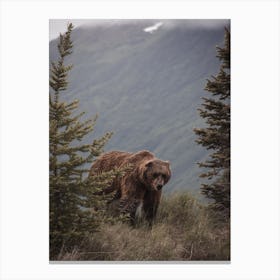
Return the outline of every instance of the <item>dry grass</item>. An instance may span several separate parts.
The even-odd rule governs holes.
[[[61,253],[58,260],[88,260],[121,261],[165,261],[170,260],[175,261],[208,260],[230,260],[230,237],[229,224],[214,222],[207,208],[199,204],[197,200],[187,194],[176,194],[162,200],[159,211],[157,221],[151,230],[145,224],[135,229],[124,223],[108,224],[103,224],[99,232],[92,235],[87,239],[76,249],[70,253]]]

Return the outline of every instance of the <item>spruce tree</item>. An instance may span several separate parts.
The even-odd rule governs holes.
[[[230,212],[230,34],[229,30],[225,27],[225,41],[223,47],[217,47],[217,56],[221,62],[220,70],[218,74],[207,80],[205,90],[212,95],[210,97],[202,98],[204,102],[198,110],[200,115],[206,122],[207,126],[204,128],[196,128],[194,131],[198,137],[196,142],[212,152],[209,157],[205,162],[200,162],[199,166],[205,170],[200,176],[200,177],[209,179],[209,184],[202,184],[202,192],[206,197],[211,199],[211,208],[218,211],[225,218],[229,218]]]
[[[72,65],[65,65],[65,60],[72,52],[73,45],[71,39],[71,34],[74,26],[70,23],[65,34],[60,35],[58,46],[59,59],[55,62],[51,62],[50,69],[49,120],[49,173],[50,215],[49,219],[50,225],[50,258],[55,259],[62,248],[67,250],[77,245],[89,234],[96,231],[99,223],[103,218],[103,214],[102,210],[106,200],[102,197],[94,196],[93,193],[109,185],[116,176],[121,176],[121,171],[117,170],[101,174],[97,176],[92,176],[88,177],[89,169],[85,168],[103,151],[103,147],[113,134],[109,132],[99,139],[94,140],[92,144],[81,144],[82,139],[93,130],[97,117],[84,121],[80,120],[85,113],[78,113],[79,100],[75,100],[68,102],[63,101],[63,93],[67,88],[68,82],[67,80],[69,71],[72,69]]]

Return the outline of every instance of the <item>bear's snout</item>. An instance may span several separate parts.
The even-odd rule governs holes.
[[[160,183],[157,187],[157,189],[158,191],[162,189],[163,185],[161,184]]]
[[[160,174],[154,174],[155,179],[153,181],[153,189],[157,191],[160,191],[163,187],[165,183],[164,180],[164,176]]]

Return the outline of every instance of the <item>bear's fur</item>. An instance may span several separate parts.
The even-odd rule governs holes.
[[[95,194],[101,195],[115,192],[114,200],[118,200],[121,213],[129,213],[132,222],[134,222],[136,218],[144,217],[151,224],[155,217],[161,197],[162,188],[169,180],[171,176],[170,166],[169,162],[157,159],[153,154],[148,151],[142,151],[135,153],[131,153],[119,151],[113,151],[101,155],[93,164],[90,171],[90,175],[94,175],[112,170],[115,168],[121,168],[129,165],[131,168],[126,172],[124,176],[115,180],[112,185],[101,191]]]

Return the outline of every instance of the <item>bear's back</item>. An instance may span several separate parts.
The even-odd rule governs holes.
[[[97,173],[106,172],[110,171],[123,165],[123,164],[126,160],[131,154],[131,153],[119,151],[112,151],[103,154],[93,163],[90,174],[92,175]]]

